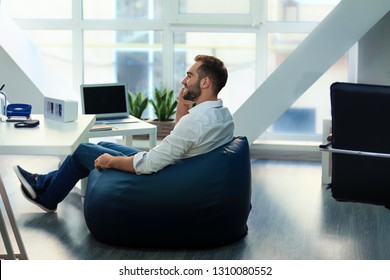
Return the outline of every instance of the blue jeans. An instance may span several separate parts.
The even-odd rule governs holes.
[[[90,171],[94,169],[94,162],[96,158],[105,153],[115,156],[130,156],[136,154],[139,150],[114,143],[106,142],[101,142],[97,144],[87,143],[82,143],[71,156],[67,157],[58,170],[40,176],[37,183],[36,191],[40,201],[44,206],[54,210],[60,202],[64,199],[73,188],[79,180],[89,176]]]

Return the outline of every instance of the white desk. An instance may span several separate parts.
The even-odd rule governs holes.
[[[157,142],[157,127],[154,125],[139,119],[132,117],[135,121],[135,122],[115,124],[110,124],[113,128],[112,130],[96,131],[89,131],[88,136],[89,138],[106,137],[119,136],[123,136],[125,140],[125,146],[132,146],[132,136],[137,135],[149,135],[149,147],[150,149],[156,146]]]
[[[5,155],[69,155],[73,153],[80,143],[88,141],[88,132],[95,122],[95,115],[79,115],[77,121],[65,123],[46,119],[41,115],[32,115],[31,119],[37,119],[40,121],[40,125],[34,128],[15,128],[13,122],[0,122],[0,154]]]
[[[13,122],[0,122],[0,155],[56,155],[64,157],[73,153],[82,142],[88,142],[89,138],[100,137],[125,136],[126,145],[131,146],[132,136],[148,134],[150,148],[155,147],[157,140],[157,130],[156,126],[140,120],[131,123],[113,124],[114,129],[106,131],[89,131],[95,123],[95,115],[79,115],[77,121],[65,123],[46,119],[41,115],[32,115],[31,119],[38,119],[40,122],[39,126],[32,128],[15,128]],[[21,254],[15,254],[12,247],[4,221],[2,213],[0,211],[0,221],[3,238],[7,251],[7,255],[0,255],[12,259],[16,258],[27,259],[27,253],[25,249],[3,183],[0,175],[0,189],[5,208]],[[82,180],[81,185],[82,194],[85,190],[86,184],[86,180]]]
[[[39,119],[40,125],[34,128],[15,128],[13,122],[0,122],[0,154],[5,155],[56,155],[65,156],[73,153],[80,143],[88,141],[88,132],[95,122],[95,115],[80,115],[75,122],[64,123],[46,119],[41,115],[32,115],[31,119]],[[3,216],[0,210],[0,221],[1,231],[7,252],[7,255],[0,256],[12,259],[19,258],[28,259],[26,251],[16,223],[12,209],[0,174],[0,189],[1,195],[17,244],[19,248],[20,254],[15,254],[11,243]]]
[[[95,115],[79,115],[77,120],[73,122],[60,122],[44,118],[43,115],[31,115],[31,119],[38,119],[40,122],[39,126],[32,128],[15,128],[13,122],[0,122],[0,154],[5,155],[57,155],[62,157],[62,159],[71,154],[76,150],[80,143],[89,141],[89,131],[95,123],[96,119]],[[84,191],[83,186],[86,186],[86,181],[82,180],[81,184]]]

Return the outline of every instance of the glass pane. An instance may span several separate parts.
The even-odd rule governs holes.
[[[303,33],[268,33],[267,40],[268,44],[267,57],[267,75],[269,76],[288,56],[305,38],[309,34]]]
[[[212,0],[214,1],[206,0],[199,0],[195,1],[191,0],[179,0],[179,12],[182,14],[250,14],[250,0]]]
[[[330,92],[330,85],[336,81],[348,81],[348,56],[345,55],[339,60],[325,73],[291,106],[289,110],[284,113],[270,128],[268,132],[279,134],[290,135],[294,134],[303,135],[322,135],[323,119],[331,119]],[[322,140],[319,137],[318,140]]]
[[[89,19],[119,19],[117,18],[126,19],[162,19],[162,0],[83,0],[83,8],[84,18]]]
[[[229,73],[227,84],[218,96],[224,100],[224,105],[228,107],[232,113],[246,100],[255,89],[255,65],[256,55],[255,46],[256,36],[252,33],[227,33],[181,32],[174,33],[174,75],[175,91],[178,92],[182,86],[181,82],[188,69],[194,62],[194,57],[198,54],[204,54],[213,55],[221,59],[225,63]]]
[[[84,83],[99,83],[122,82],[127,83],[128,89],[133,92],[141,91],[146,95],[153,96],[154,88],[161,85],[162,77],[162,52],[161,45],[162,33],[155,31],[85,31],[84,36]],[[147,110],[144,114],[150,114]]]
[[[322,134],[322,119],[331,117],[330,105],[329,90],[331,84],[336,81],[348,81],[348,58],[346,54],[337,62],[312,85],[268,130],[266,133],[283,134],[313,135]],[[288,56],[300,43],[308,34],[282,33],[270,33],[268,36],[268,76],[272,73]]]
[[[67,19],[72,17],[72,0],[36,0],[32,1],[20,0],[3,0],[4,3],[12,18],[16,18],[33,19]]]
[[[72,32],[65,30],[25,30],[27,35],[42,54],[50,65],[67,81],[73,86],[73,70],[72,66],[73,62],[72,49]]]
[[[329,13],[341,0],[268,0],[268,20],[271,21],[310,22],[319,22],[326,17]]]

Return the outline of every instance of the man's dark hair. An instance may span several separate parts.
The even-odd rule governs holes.
[[[214,91],[217,96],[220,91],[226,84],[228,76],[227,70],[223,62],[219,59],[213,56],[205,55],[197,55],[194,60],[197,62],[199,61],[202,62],[197,71],[200,79],[207,77],[211,80]]]

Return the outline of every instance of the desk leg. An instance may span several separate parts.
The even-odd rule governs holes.
[[[12,245],[7,229],[7,226],[4,219],[2,212],[0,210],[0,226],[2,238],[4,243],[7,254],[0,254],[1,259],[10,259],[15,260],[16,258]]]
[[[1,232],[6,249],[8,258],[15,259],[17,258],[26,260],[28,259],[26,250],[21,236],[12,210],[11,205],[2,180],[0,176],[0,191],[2,200],[8,216],[9,221],[15,237],[15,239],[19,248],[20,254],[14,254],[12,246],[8,233],[4,219],[2,213],[0,212],[1,216],[0,220],[1,226]]]
[[[130,147],[132,147],[133,143],[132,138],[132,136],[124,136],[125,144],[125,146]]]
[[[149,147],[150,149],[154,148],[157,144],[157,132],[153,133],[150,133],[149,136]]]

